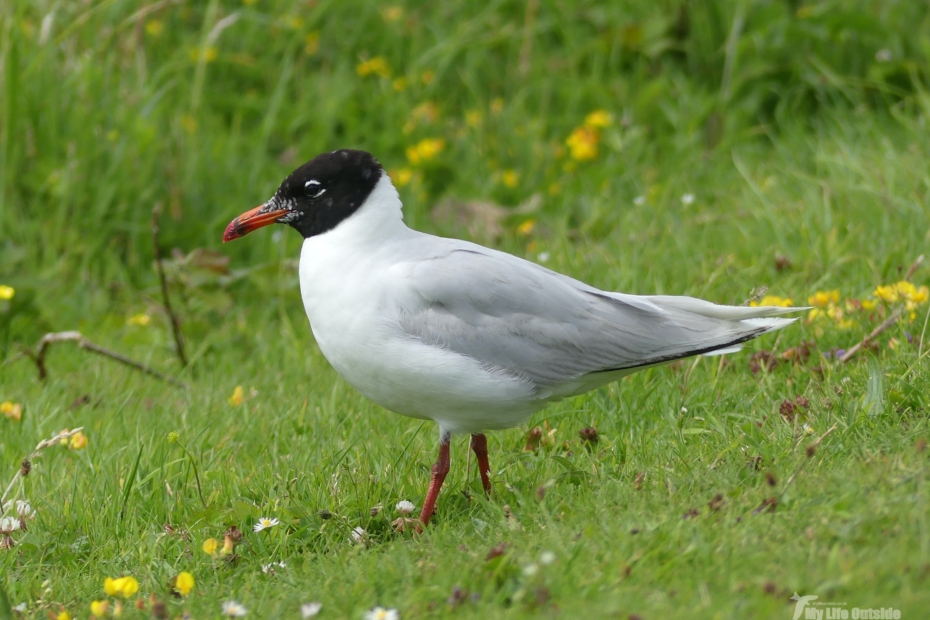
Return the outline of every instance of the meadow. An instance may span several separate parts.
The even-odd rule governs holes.
[[[918,619],[930,608],[930,508],[928,498],[930,267],[919,258],[930,249],[930,10],[921,3],[815,2],[467,2],[241,1],[10,0],[0,4],[0,487],[0,618],[220,617],[231,600],[256,618],[362,618],[379,606],[404,618],[794,618],[797,594],[847,610],[887,608]],[[222,230],[233,217],[267,199],[287,173],[318,153],[345,146],[374,152],[399,187],[409,226],[494,246],[611,291],[698,296],[720,303],[808,306],[797,323],[723,358],[698,358],[647,371],[537,413],[524,427],[489,434],[493,493],[486,499],[464,436],[453,439],[451,468],[432,523],[421,536],[395,526],[400,501],[422,504],[437,442],[435,425],[395,415],[364,399],[341,379],[317,350],[300,302],[296,270],[300,235],[278,226],[223,246]],[[48,346],[43,380],[30,356],[44,334],[69,330],[172,378],[177,386],[65,341]],[[159,260],[184,341],[181,360],[155,265],[152,211],[157,209]],[[79,427],[73,434],[22,464],[40,441]]]

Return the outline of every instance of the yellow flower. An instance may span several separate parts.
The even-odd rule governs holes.
[[[0,300],[10,300],[14,297],[15,293],[15,288],[5,285],[0,285]]]
[[[840,296],[839,290],[833,290],[831,291],[818,291],[813,295],[808,298],[808,303],[813,306],[817,307],[824,308],[831,304],[835,304],[839,302]]]
[[[202,550],[207,554],[215,557],[218,546],[218,541],[214,538],[207,538],[202,545]]]
[[[583,123],[585,127],[593,129],[605,128],[611,125],[613,120],[612,115],[605,110],[597,110],[587,115]]]
[[[364,61],[357,65],[356,70],[357,74],[361,77],[365,77],[369,75],[376,75],[385,78],[389,78],[391,74],[390,68],[386,59],[382,56],[378,56],[371,59]]]
[[[504,171],[501,176],[501,179],[504,185],[509,188],[513,188],[517,186],[519,180],[519,176],[517,172],[513,169],[509,169]]]
[[[439,109],[435,102],[427,101],[416,106],[411,113],[411,118],[417,122],[421,122],[431,123],[438,117]]]
[[[285,18],[285,23],[286,27],[292,30],[299,30],[303,25],[303,18],[299,16],[295,15],[290,15]]]
[[[235,543],[232,537],[227,534],[224,538],[224,542],[223,547],[221,550],[220,555],[225,557],[233,552],[235,547]]]
[[[162,32],[164,28],[164,23],[160,20],[151,20],[146,23],[145,28],[146,32],[150,35],[155,37],[159,36]]]
[[[56,620],[72,620],[72,618],[68,611],[62,609],[58,615],[57,616]]]
[[[203,61],[208,63],[215,61],[218,56],[217,48],[213,46],[209,46],[205,48],[195,48],[190,51],[189,55],[191,60],[195,62]]]
[[[127,324],[132,325],[145,327],[150,323],[150,316],[145,313],[140,313],[127,318]]]
[[[314,31],[309,33],[305,37],[305,52],[309,55],[314,55],[318,52],[319,48],[320,35],[318,31]]]
[[[382,9],[381,14],[383,18],[386,22],[393,22],[399,20],[403,15],[403,8],[399,6],[390,6]]]
[[[427,138],[422,140],[418,143],[406,149],[406,154],[409,162],[415,166],[433,159],[444,149],[445,145],[444,140],[437,138]]]
[[[125,598],[131,597],[137,593],[139,589],[139,583],[133,576],[124,576],[116,579],[106,578],[104,586],[105,592],[110,596],[115,596],[119,595]]]
[[[910,301],[919,304],[926,302],[930,296],[930,289],[925,285],[918,288],[911,296]]]
[[[20,403],[15,403],[8,401],[0,403],[0,412],[8,419],[15,421],[20,421],[22,416],[22,407]]]
[[[593,129],[585,127],[577,127],[566,140],[565,144],[569,149],[571,157],[576,160],[581,161],[592,160],[596,158],[598,154],[598,150],[599,134]]]
[[[88,440],[86,435],[82,432],[78,431],[75,435],[71,436],[68,445],[69,449],[73,449],[77,450],[85,448],[87,444]]]
[[[175,582],[175,590],[183,596],[189,595],[195,584],[194,576],[191,573],[184,571],[177,576]]]
[[[899,298],[897,288],[893,285],[888,286],[878,286],[873,293],[877,298],[886,303],[893,303],[897,302]]]
[[[766,295],[758,301],[751,301],[749,305],[752,307],[766,306],[793,307],[793,300],[790,298],[784,298],[776,296]]]
[[[402,168],[389,174],[397,187],[403,187],[409,184],[413,180],[414,172],[409,168]]]
[[[229,404],[233,406],[239,406],[243,402],[244,396],[244,392],[241,386],[237,385],[234,390],[232,395],[228,399]]]
[[[861,305],[864,310],[869,311],[874,310],[877,304],[877,301],[866,299],[868,300],[862,300]]]
[[[109,605],[108,601],[96,601],[96,600],[91,603],[90,607],[92,615],[98,618],[105,617],[108,611]]]
[[[529,219],[520,224],[517,229],[517,232],[522,235],[528,235],[532,232],[535,227],[536,222],[532,219]]]

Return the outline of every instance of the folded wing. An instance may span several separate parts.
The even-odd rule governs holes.
[[[789,324],[796,319],[770,318],[797,309],[721,306],[690,297],[638,296],[605,292],[513,256],[466,243],[450,242],[447,251],[432,257],[404,263],[397,268],[406,285],[416,291],[418,303],[402,312],[401,326],[407,334],[429,344],[475,358],[486,367],[530,381],[541,393],[560,393],[559,385],[601,383],[594,374],[620,375],[633,370],[694,355],[738,350],[741,343]]]

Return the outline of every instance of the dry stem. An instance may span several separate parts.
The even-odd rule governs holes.
[[[37,367],[40,380],[45,380],[48,375],[45,363],[45,358],[49,345],[60,342],[76,342],[79,347],[109,358],[157,378],[168,382],[179,387],[186,387],[185,384],[173,378],[163,374],[144,364],[131,359],[120,354],[95,344],[85,337],[79,331],[66,331],[46,334],[42,337],[34,350],[22,347],[23,353],[34,361]]]
[[[183,336],[181,331],[180,322],[170,303],[170,298],[166,279],[163,267],[159,245],[159,232],[158,219],[160,212],[160,204],[156,203],[152,211],[152,227],[154,260],[160,283],[163,305],[166,311],[169,316],[173,335],[176,346],[176,351],[182,366],[186,367],[188,363],[184,347]]]
[[[45,448],[58,444],[61,440],[68,439],[83,430],[83,426],[69,431],[63,431],[48,439],[43,440],[39,442],[33,451],[25,460],[32,462]],[[7,487],[0,498],[0,507],[4,506],[8,496],[12,490],[16,482],[22,476],[23,467],[20,467]]]

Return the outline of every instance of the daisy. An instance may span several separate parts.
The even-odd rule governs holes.
[[[263,530],[267,529],[279,524],[279,520],[277,518],[273,518],[262,517],[258,521],[254,526],[254,532],[259,532]]]
[[[312,602],[301,605],[301,618],[306,619],[311,618],[317,615],[320,611],[322,607],[322,603],[318,602]]]
[[[367,535],[366,531],[362,527],[357,527],[352,530],[351,535],[352,541],[355,543],[363,543]]]
[[[695,195],[691,193],[687,193],[681,196],[681,202],[685,205],[689,205],[695,202]]]
[[[231,600],[222,602],[222,612],[224,616],[231,617],[242,617],[246,616],[247,612],[246,608],[241,604]]]
[[[396,504],[396,508],[397,512],[403,515],[409,514],[415,510],[415,505],[408,500],[402,500]]]
[[[366,612],[364,616],[364,620],[400,620],[399,612],[395,609],[387,609],[377,606]]]

